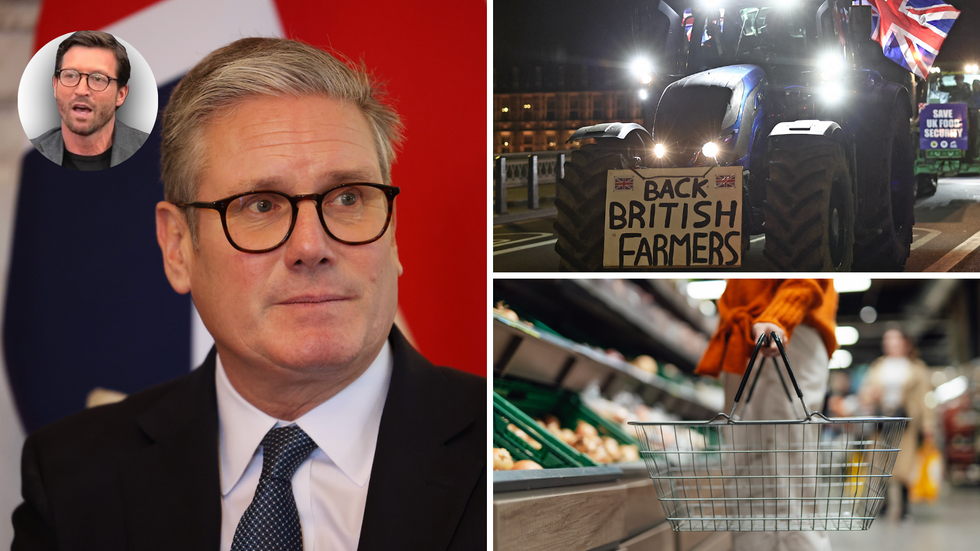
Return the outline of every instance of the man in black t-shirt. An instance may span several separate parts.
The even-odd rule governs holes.
[[[116,110],[124,104],[129,91],[130,64],[125,47],[110,34],[96,31],[81,31],[73,34],[59,45],[52,84],[62,124],[31,140],[32,144],[48,159],[62,166],[78,170],[101,170],[125,161],[141,147],[148,135],[138,130],[128,127],[115,117]]]

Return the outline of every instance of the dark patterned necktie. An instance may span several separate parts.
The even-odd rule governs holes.
[[[296,424],[270,430],[263,439],[263,463],[261,475],[253,500],[241,518],[234,535],[231,551],[303,551],[303,541],[300,522],[291,485],[291,478],[299,466],[318,445]]]

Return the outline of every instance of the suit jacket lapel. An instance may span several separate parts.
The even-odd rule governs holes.
[[[213,348],[205,363],[188,378],[188,382],[164,397],[157,406],[138,417],[137,424],[153,443],[134,452],[121,473],[128,539],[131,549],[143,551],[172,549],[213,551],[219,548],[221,515],[218,451],[218,423],[215,388],[215,352]]]
[[[456,400],[448,383],[405,339],[394,327],[389,340],[392,347],[394,367],[382,417],[358,547],[359,551],[377,551],[395,549],[445,549],[449,544],[462,511],[485,467],[486,459],[458,452],[449,441],[478,421],[471,415],[464,415],[453,405]]]
[[[56,132],[52,133],[48,138],[40,142],[40,150],[43,155],[60,167],[63,161],[64,145],[60,124],[56,128]]]

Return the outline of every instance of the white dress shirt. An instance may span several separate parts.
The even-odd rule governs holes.
[[[353,550],[357,548],[382,413],[389,385],[393,362],[387,341],[378,356],[363,374],[342,391],[295,421],[319,446],[298,468],[292,479],[292,486],[303,533],[304,551]],[[270,417],[246,401],[230,384],[219,356],[216,362],[216,383],[219,420],[219,460],[222,503],[221,551],[229,551],[240,519],[253,499],[261,473],[263,458],[261,441],[270,429],[293,424]]]

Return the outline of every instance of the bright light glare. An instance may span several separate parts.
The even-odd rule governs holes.
[[[820,58],[819,63],[821,78],[825,81],[834,80],[840,78],[844,71],[844,63],[840,56],[832,53],[831,54],[827,54]]]
[[[651,84],[653,80],[653,76],[650,74],[646,74],[642,76],[639,79],[642,84],[647,85]]]
[[[861,292],[868,290],[871,285],[871,278],[843,277],[833,279],[834,287],[838,293]]]
[[[961,395],[968,389],[968,379],[964,376],[960,376],[937,387],[935,391],[935,395],[938,403],[944,403]]]
[[[655,144],[653,151],[655,155],[658,159],[664,157],[666,153],[666,149],[664,145],[660,143]]]
[[[703,146],[702,151],[705,156],[714,158],[718,155],[719,151],[718,145],[713,142],[708,142]]]
[[[859,340],[859,332],[855,327],[843,326],[838,326],[835,333],[837,342],[841,346],[853,345]]]
[[[649,95],[648,91],[644,89],[640,89],[642,90],[639,90],[639,98],[640,100],[644,100],[648,99]]]
[[[937,67],[931,67],[929,70],[930,73],[940,73],[941,71],[941,69]]]
[[[978,72],[978,65],[974,64],[969,64],[965,66],[965,72],[970,73],[974,73]]]
[[[653,66],[649,59],[640,57],[633,60],[630,65],[631,72],[638,78],[642,78],[653,73]]]
[[[829,103],[836,103],[842,100],[844,96],[844,92],[841,86],[835,82],[829,82],[820,87],[820,94],[823,100]]]
[[[853,356],[849,351],[840,349],[834,352],[831,358],[829,368],[832,369],[840,369],[849,367],[853,361]]]
[[[726,287],[726,281],[722,280],[710,280],[706,281],[697,281],[689,282],[687,286],[687,293],[689,297],[700,300],[715,300],[721,297]]]

